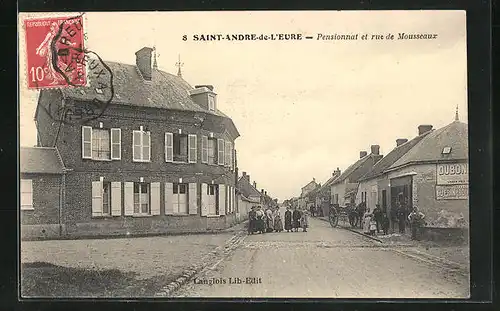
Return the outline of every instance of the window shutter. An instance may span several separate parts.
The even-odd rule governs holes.
[[[233,143],[229,142],[229,146],[228,155],[229,161],[228,166],[232,171],[233,167],[233,151],[232,144]]]
[[[237,203],[236,200],[237,200],[235,192],[235,187],[232,187],[231,196],[232,194],[232,211],[235,212],[236,210]]]
[[[206,136],[202,136],[202,163],[208,163],[208,137]]]
[[[111,212],[112,216],[120,216],[121,214],[122,199],[121,196],[121,182],[112,182],[111,185]]]
[[[173,183],[165,183],[165,214],[168,215],[173,215]]]
[[[202,183],[201,188],[201,216],[206,216],[208,213],[208,197],[207,193],[208,189],[208,185],[206,183]]]
[[[134,183],[132,182],[125,182],[124,185],[124,215],[128,216],[133,215],[134,209]]]
[[[112,128],[111,131],[111,159],[114,160],[120,160],[121,158],[121,129],[117,128]]]
[[[228,213],[232,213],[233,204],[232,197],[232,186],[228,186],[228,195],[227,193],[228,199]]]
[[[94,181],[93,183],[92,181],[92,215],[93,217],[98,216],[102,216],[102,188],[103,190],[102,182],[98,181]]]
[[[198,213],[197,196],[197,183],[189,183],[189,190],[188,194],[189,202],[189,214],[191,215],[195,215]]]
[[[218,145],[217,149],[218,153],[218,165],[224,165],[224,140],[222,139],[218,139]]]
[[[168,133],[165,133],[165,161],[168,162],[173,162],[173,135],[174,134],[166,132]]]
[[[92,157],[92,127],[86,126],[82,126],[82,158],[87,159],[91,159]]]
[[[189,163],[196,163],[197,161],[197,136],[195,135],[190,134],[189,136],[188,134],[188,155]]]
[[[155,182],[151,183],[151,215],[160,215],[160,183],[158,182]]]
[[[21,193],[21,209],[32,209],[33,207],[33,193],[32,180],[30,179],[22,179],[20,184],[21,188],[20,187]]]
[[[143,158],[141,157],[142,151],[142,143],[141,145],[142,137],[142,132],[140,131],[133,131],[133,160],[135,161],[139,161]]]
[[[148,132],[143,132],[142,151],[142,160],[145,161],[150,161],[151,155],[151,138],[149,130]]]
[[[219,190],[219,194],[218,192],[219,198],[219,215],[225,215],[226,213],[226,187],[224,184],[220,184],[218,188]]]

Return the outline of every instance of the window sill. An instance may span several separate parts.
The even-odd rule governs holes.
[[[34,208],[21,208],[21,211],[34,211]]]
[[[133,160],[133,163],[149,163],[152,161],[148,160],[150,161],[142,160]]]
[[[198,214],[166,214],[166,216],[182,217],[192,216],[196,216]]]
[[[142,214],[135,214],[130,216],[133,216],[131,217],[138,218],[148,217],[152,217],[155,215],[146,214],[140,215]]]
[[[98,162],[105,162],[120,161],[117,159],[101,159],[87,158],[83,158],[83,160],[93,161]]]
[[[206,215],[207,218],[217,218],[222,216],[224,215]]]
[[[102,215],[100,216],[92,216],[92,219],[108,219],[120,216],[122,215],[111,216],[113,215]]]

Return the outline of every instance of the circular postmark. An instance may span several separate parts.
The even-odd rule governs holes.
[[[60,20],[57,30],[50,43],[51,62],[50,66],[54,71],[54,76],[64,80],[66,87],[60,87],[63,94],[62,102],[54,105],[50,104],[46,108],[50,118],[63,123],[72,123],[83,124],[101,117],[109,106],[114,97],[113,74],[111,69],[96,52],[86,49],[83,40],[86,36],[83,24],[83,14]]]

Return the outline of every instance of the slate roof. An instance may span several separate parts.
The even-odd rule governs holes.
[[[408,165],[414,163],[426,163],[430,162],[433,163],[454,160],[468,160],[468,125],[459,121],[455,121],[444,127],[433,131],[432,131],[419,143],[389,167],[388,170],[392,170],[402,166]],[[447,155],[442,154],[443,148],[445,147],[451,147],[451,153]]]
[[[375,164],[370,171],[361,178],[360,181],[367,180],[377,177],[385,173],[385,170],[388,168],[409,151],[431,132],[426,132],[399,146],[395,148]]]
[[[64,165],[57,149],[56,148],[42,147],[20,147],[20,173],[33,173],[56,174],[60,174],[64,173]]]
[[[370,153],[357,161],[346,169],[339,177],[332,182],[332,185],[337,184],[344,181],[347,178],[353,173],[367,161],[371,159],[378,157],[382,157],[379,155],[375,155]]]
[[[115,95],[111,103],[113,104],[170,109],[175,110],[182,110],[198,112],[203,112],[229,118],[219,110],[212,112],[201,107],[192,100],[188,92],[195,89],[180,77],[157,69],[152,69],[152,81],[145,81],[135,65],[104,61],[110,68],[113,74],[113,83]],[[95,97],[105,99],[104,95],[97,94],[95,90],[97,86],[97,79],[90,79],[90,83],[89,87],[66,88],[61,88],[62,93],[67,97],[79,100],[89,101],[94,99]]]
[[[243,195],[247,197],[254,196],[261,196],[261,192],[258,191],[252,184],[248,182],[249,181],[242,176],[238,179],[238,187]]]

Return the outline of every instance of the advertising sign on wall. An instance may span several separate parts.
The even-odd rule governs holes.
[[[451,185],[464,184],[468,184],[469,179],[468,174],[468,163],[445,163],[443,164],[437,164],[437,185]]]
[[[469,186],[466,184],[462,185],[437,185],[436,188],[436,199],[439,200],[461,200],[468,199],[468,196]]]

